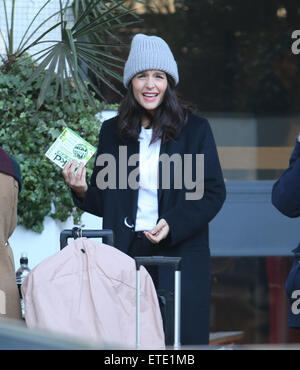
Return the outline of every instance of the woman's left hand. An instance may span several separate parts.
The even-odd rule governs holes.
[[[159,243],[159,242],[167,237],[170,231],[169,226],[165,219],[160,219],[156,226],[151,230],[149,231],[144,231],[144,233],[148,240],[155,244]]]

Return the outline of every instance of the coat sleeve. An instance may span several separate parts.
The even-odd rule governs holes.
[[[84,199],[79,199],[73,190],[71,190],[73,200],[75,205],[84,211],[95,215],[101,217],[103,216],[103,190],[98,189],[96,182],[97,174],[102,169],[98,166],[96,166],[97,159],[99,155],[103,153],[103,148],[105,125],[105,121],[101,127],[99,135],[98,147],[94,164],[94,166],[90,182],[88,185],[88,189]]]
[[[177,244],[194,235],[202,229],[206,228],[208,224],[217,214],[220,210],[226,198],[226,191],[223,176],[213,135],[209,123],[205,119],[203,138],[200,142],[198,148],[198,154],[204,154],[204,191],[202,199],[190,200],[183,197],[175,206],[160,217],[166,220],[170,228],[170,234],[171,244]]]
[[[287,216],[292,218],[300,216],[300,144],[297,139],[295,147],[291,155],[289,162],[289,166],[287,170],[285,170],[278,180],[274,184],[272,190],[272,204],[282,213]]]

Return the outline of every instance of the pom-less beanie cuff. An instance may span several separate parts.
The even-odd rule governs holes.
[[[142,34],[136,34],[132,40],[130,52],[127,60],[125,64],[123,79],[124,86],[127,88],[130,81],[136,74],[146,70],[160,70],[169,74],[174,80],[176,86],[179,80],[177,64],[171,51],[167,43],[162,38],[155,36],[149,36]]]

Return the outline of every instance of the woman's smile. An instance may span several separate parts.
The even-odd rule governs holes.
[[[145,101],[153,102],[158,97],[159,93],[151,93],[147,92],[142,94],[144,98]]]

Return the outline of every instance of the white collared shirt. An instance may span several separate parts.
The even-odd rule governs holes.
[[[149,145],[152,137],[152,129],[146,129],[142,126],[139,138],[140,145],[139,158],[139,185],[137,211],[135,226],[135,231],[151,230],[156,224],[158,217],[158,199],[157,194],[158,172],[158,168],[159,158],[161,139],[160,139]]]

